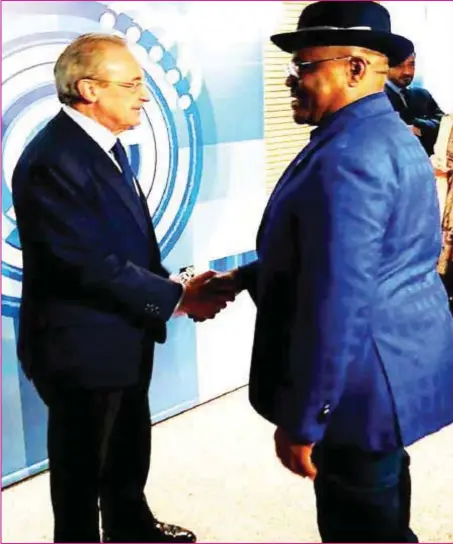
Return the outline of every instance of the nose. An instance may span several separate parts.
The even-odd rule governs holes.
[[[294,88],[298,86],[298,79],[293,75],[288,75],[285,81],[285,85],[289,88]]]
[[[150,100],[150,94],[148,90],[144,84],[141,88],[140,98],[141,102],[149,102]]]

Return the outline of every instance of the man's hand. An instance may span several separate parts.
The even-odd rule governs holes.
[[[237,293],[241,290],[238,277],[237,269],[236,269],[223,273],[215,273],[207,279],[203,286],[205,296],[214,300],[225,300],[228,302],[234,301]],[[192,314],[188,315],[196,322],[202,322],[206,320],[206,318],[200,318]]]
[[[309,478],[312,480],[316,479],[317,470],[311,459],[314,444],[306,445],[300,445],[292,443],[286,433],[280,428],[278,426],[274,435],[276,454],[284,466],[296,474]]]
[[[190,317],[197,321],[203,321],[207,319],[212,319],[221,310],[225,308],[228,302],[234,300],[234,296],[229,290],[219,291],[215,291],[208,287],[209,281],[217,274],[211,270],[196,276],[188,281],[185,285],[185,289],[178,311],[186,314]]]
[[[411,130],[413,134],[419,137],[423,136],[422,135],[421,129],[417,127],[414,125],[409,125],[409,129]]]
[[[239,279],[238,269],[234,269],[227,272],[221,273],[217,273],[209,279],[206,283],[206,289],[211,292],[215,294],[220,294],[232,297],[233,301],[235,297],[241,290]]]

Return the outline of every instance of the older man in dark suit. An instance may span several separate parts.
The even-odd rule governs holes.
[[[438,135],[440,120],[444,114],[430,93],[426,89],[416,86],[410,86],[414,78],[416,63],[416,55],[412,44],[403,47],[392,60],[385,88],[386,93],[395,110],[399,113],[404,122],[409,125],[413,132],[419,139],[428,155],[432,155],[434,145]]]
[[[159,522],[152,515],[143,492],[149,470],[151,437],[148,391],[152,369],[154,342],[165,342],[167,321],[177,309],[200,318],[213,317],[227,300],[205,296],[203,286],[210,273],[194,278],[185,287],[170,279],[163,265],[146,201],[117,135],[140,123],[141,110],[148,97],[141,68],[121,38],[107,35],[84,35],[69,44],[55,65],[56,88],[64,109],[30,142],[17,163],[12,180],[13,196],[23,254],[23,286],[18,353],[26,374],[32,379],[49,410],[48,439],[51,491],[55,522],[54,542],[99,542],[99,498],[105,542],[194,542],[196,535],[185,529]]]
[[[250,400],[257,412],[277,426],[275,437],[277,455],[290,470],[314,479],[320,535],[325,542],[417,542],[417,538],[410,528],[410,488],[409,459],[404,447],[453,422],[451,395],[453,384],[453,326],[447,296],[436,269],[441,241],[438,204],[432,166],[418,141],[395,113],[383,91],[389,61],[408,41],[390,32],[390,18],[384,7],[374,2],[324,2],[311,3],[301,14],[297,31],[272,36],[274,44],[293,55],[286,83],[291,92],[294,122],[315,125],[309,144],[290,164],[272,193],[257,236],[258,261],[210,280],[212,288],[229,286],[237,292],[247,288],[257,304],[257,313],[250,379]]]

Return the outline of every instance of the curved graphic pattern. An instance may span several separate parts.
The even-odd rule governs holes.
[[[53,64],[63,48],[78,35],[87,32],[108,32],[125,36],[143,69],[151,100],[145,107],[141,126],[122,135],[133,168],[146,195],[155,226],[163,258],[171,252],[185,227],[193,209],[199,191],[202,169],[203,147],[201,123],[196,100],[188,77],[178,67],[178,61],[173,50],[167,50],[155,34],[124,13],[117,13],[106,4],[99,2],[77,2],[57,3],[44,2],[40,3],[27,3],[26,14],[31,22],[20,27],[15,35],[3,43],[3,105],[2,150],[3,154],[2,179],[2,274],[3,286],[2,315],[16,317],[21,293],[22,259],[11,195],[11,178],[14,167],[23,149],[41,128],[55,115],[59,108],[53,81]],[[9,8],[22,15],[20,2],[17,7],[11,4]],[[180,146],[182,141],[188,143],[187,147]],[[68,33],[67,28],[77,29]]]

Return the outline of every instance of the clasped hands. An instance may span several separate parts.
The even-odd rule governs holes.
[[[238,292],[238,283],[236,271],[232,271],[224,273],[217,273],[214,271],[210,270],[194,277],[185,283],[184,292],[179,306],[178,311],[186,314],[195,321],[199,322],[214,318],[220,311],[226,307],[228,302],[233,302]]]

